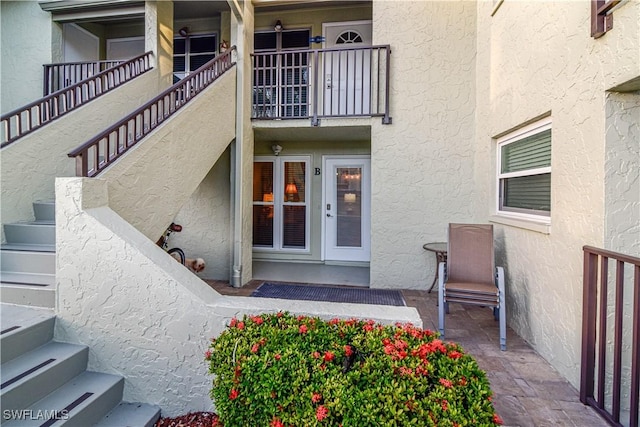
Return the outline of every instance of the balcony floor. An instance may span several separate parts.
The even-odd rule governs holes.
[[[598,427],[607,425],[594,410],[580,403],[578,391],[574,387],[561,377],[559,373],[508,327],[507,334],[507,351],[503,352],[499,349],[498,325],[489,309],[456,304],[452,304],[447,319],[447,340],[458,342],[470,354],[476,359],[481,369],[487,372],[494,395],[494,402],[497,413],[502,417],[505,426],[535,427],[542,426],[559,426]],[[428,293],[424,291],[408,290],[402,292],[408,306],[416,307],[422,318],[424,328],[436,330],[438,325],[437,292]],[[207,281],[210,285],[223,295],[249,296],[264,280],[255,280],[241,288],[233,288],[225,281]]]

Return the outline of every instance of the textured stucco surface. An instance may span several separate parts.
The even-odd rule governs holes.
[[[50,20],[50,14],[42,10],[37,1],[4,1],[0,2],[0,54],[2,58],[0,66],[0,112],[3,114],[27,104],[41,97],[43,93],[43,64],[52,63],[52,38],[61,30]],[[19,51],[19,55],[13,54]]]
[[[373,1],[373,44],[391,44],[391,107],[392,125],[383,125],[377,120],[373,122],[371,134],[372,184],[372,224],[371,287],[425,289],[430,285],[435,271],[434,255],[421,249],[424,243],[446,239],[447,222],[467,221],[473,214],[474,191],[473,174],[473,152],[475,92],[475,56],[476,3],[467,1],[439,2]]]
[[[191,411],[211,409],[212,405],[208,395],[211,382],[203,356],[210,338],[218,335],[233,316],[282,311],[325,318],[338,317],[370,318],[388,324],[398,321],[423,325],[415,308],[330,303],[222,296],[178,263],[108,207],[108,183],[100,179],[57,178],[56,185],[57,304],[56,339],[90,345],[89,369],[126,376],[124,401],[140,401],[160,405],[165,416],[173,416]],[[84,254],[82,263],[76,262],[80,253]]]
[[[175,222],[183,226],[182,232],[172,234],[170,238],[170,247],[181,247],[188,258],[202,257],[206,264],[205,270],[197,275],[203,278],[221,280],[229,280],[230,273],[229,268],[231,260],[231,231],[230,223],[231,219],[230,202],[230,151],[228,148],[222,155],[189,199],[175,217]]]
[[[3,223],[29,220],[33,219],[32,201],[41,200],[52,200],[54,196],[54,178],[58,176],[75,176],[75,160],[66,156],[69,152],[135,109],[146,100],[157,94],[156,90],[157,72],[153,69],[139,77],[75,110],[39,129],[3,149],[0,153],[2,198],[1,214]]]
[[[505,267],[507,278],[507,301],[510,326],[527,341],[574,385],[578,386],[580,357],[582,301],[582,245],[601,247],[605,244],[606,181],[605,150],[606,90],[640,74],[639,42],[640,3],[630,2],[615,11],[614,29],[596,41],[589,36],[590,3],[586,2],[549,2],[544,4],[529,2],[504,2],[495,15],[491,18],[491,2],[480,2],[478,6],[478,25],[476,175],[479,209],[475,220],[486,222],[495,211],[495,137],[543,115],[550,114],[552,121],[552,175],[550,232],[546,234],[527,229],[526,222],[519,227],[496,224],[497,261]],[[632,248],[620,247],[627,253]]]
[[[227,72],[147,137],[143,142],[131,150],[101,175],[109,184],[110,205],[115,211],[154,242],[159,238],[208,173],[235,135],[235,66]]]

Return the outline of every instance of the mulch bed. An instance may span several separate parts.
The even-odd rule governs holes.
[[[211,412],[192,412],[178,417],[170,418],[160,418],[154,425],[154,427],[208,427],[217,426],[216,420],[218,418],[216,414]]]

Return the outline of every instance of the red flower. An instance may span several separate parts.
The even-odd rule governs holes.
[[[270,426],[271,427],[284,427],[284,425],[279,419],[275,418],[271,421]]]
[[[353,350],[351,345],[345,345],[344,347],[345,351],[345,355],[348,357],[352,355],[353,354]]]
[[[254,344],[251,349],[252,354],[253,353],[257,353],[259,351],[260,345],[258,344]]]
[[[238,397],[239,393],[236,389],[232,389],[229,395],[229,399],[234,400]]]
[[[237,323],[237,319],[234,317],[233,317],[230,322],[230,327],[235,327]]]
[[[205,353],[205,359],[208,360],[211,358],[212,354],[211,350],[207,350]]]
[[[315,403],[319,402],[322,398],[321,394],[317,393],[313,393],[311,399],[313,403]]]
[[[451,381],[444,378],[440,378],[439,381],[443,386],[447,388],[451,388],[452,387],[452,383]]]
[[[498,413],[494,414],[493,419],[494,423],[498,424],[499,425],[503,425],[504,422],[498,414],[496,414]]]
[[[275,315],[279,318],[280,318],[284,315],[283,312],[279,312]]]
[[[258,325],[261,325],[264,321],[262,317],[260,316],[250,316],[251,320]]]
[[[298,321],[301,321],[305,319],[307,317],[303,315],[299,315],[297,318]]]
[[[335,357],[334,353],[330,351],[326,351],[324,355],[324,361],[328,362],[332,361]]]
[[[241,321],[237,323],[237,328],[241,330],[243,330],[245,326],[245,323]]]
[[[447,400],[443,400],[441,403],[441,406],[443,411],[447,411],[448,409],[448,402]]]
[[[461,352],[454,350],[455,351],[451,351],[448,355],[449,358],[453,359],[457,359],[461,357],[462,357],[463,354]]]
[[[328,410],[322,405],[321,405],[317,408],[316,413],[316,417],[318,421],[321,421],[326,418],[328,414]]]
[[[369,324],[365,324],[363,327],[363,330],[367,332],[369,332],[373,330],[373,325]]]
[[[320,353],[318,351],[314,351],[312,354],[312,356],[316,359],[320,357]]]
[[[307,326],[305,325],[300,325],[299,329],[299,333],[304,334],[306,334],[308,330]]]
[[[275,354],[274,358],[277,360],[280,360],[281,359],[281,355],[278,353],[279,354]]]

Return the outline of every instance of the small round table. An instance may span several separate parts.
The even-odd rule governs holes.
[[[446,242],[431,242],[423,245],[423,249],[435,253],[436,259],[436,265],[435,276],[431,285],[428,291],[429,294],[437,282],[438,276],[439,263],[443,262],[447,263],[447,254],[448,246]]]

